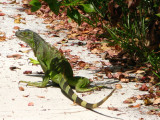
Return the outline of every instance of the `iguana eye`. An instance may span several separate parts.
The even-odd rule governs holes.
[[[27,36],[28,33],[27,32],[23,32],[23,36]]]

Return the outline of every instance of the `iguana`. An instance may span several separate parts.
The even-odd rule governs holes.
[[[88,84],[89,86],[90,80],[84,77],[73,77],[73,72],[69,62],[68,61],[64,56],[57,48],[53,47],[52,47],[42,38],[36,33],[30,30],[26,29],[27,30],[20,30],[15,33],[16,36],[21,40],[27,43],[33,50],[34,54],[39,62],[45,74],[45,75],[42,82],[32,82],[20,81],[28,83],[28,85],[32,86],[41,87],[46,87],[50,79],[52,80],[52,82],[59,84],[60,88],[75,102],[80,105],[88,109],[92,109],[97,107],[104,103],[113,93],[116,89],[113,89],[111,93],[99,102],[94,104],[89,103],[83,100],[77,96],[74,92],[71,87],[75,87],[75,90],[78,92],[84,92],[94,90],[98,88],[99,87],[87,88]]]

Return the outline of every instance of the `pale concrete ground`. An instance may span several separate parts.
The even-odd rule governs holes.
[[[123,101],[132,96],[146,93],[138,91],[134,86],[137,83],[122,84],[123,88],[117,91],[102,105],[98,108],[94,109],[95,112],[86,109],[79,106],[74,106],[72,101],[63,95],[59,87],[38,88],[32,87],[27,87],[23,84],[17,84],[21,80],[38,81],[42,80],[41,76],[37,77],[24,75],[23,72],[27,70],[31,70],[34,73],[41,70],[40,66],[33,66],[30,64],[28,59],[29,57],[34,58],[32,51],[28,54],[20,52],[21,51],[27,50],[30,48],[21,48],[19,43],[24,43],[17,39],[14,35],[15,31],[17,31],[13,29],[14,26],[18,26],[22,29],[30,29],[40,33],[41,36],[51,43],[53,43],[62,40],[65,36],[65,34],[61,34],[59,38],[50,38],[47,36],[42,35],[42,33],[46,33],[48,31],[46,28],[46,24],[42,24],[42,19],[35,17],[37,16],[28,15],[22,12],[17,9],[21,8],[20,4],[0,4],[0,8],[1,12],[7,14],[4,16],[0,16],[0,32],[5,32],[7,37],[6,41],[0,43],[0,109],[0,120],[54,120],[52,119],[59,120],[115,120],[119,119],[126,120],[139,120],[140,118],[144,118],[144,120],[158,120],[157,116],[145,114],[148,108],[144,106],[138,109],[136,108],[128,108],[128,104],[123,104]],[[100,61],[102,59],[94,55],[88,55],[89,51],[83,47],[72,46],[70,47],[63,47],[63,49],[73,49],[72,54],[77,54],[81,56],[82,60],[88,62]],[[111,89],[103,89],[100,91],[96,91],[90,95],[83,93],[83,94],[87,95],[82,97],[82,94],[78,93],[81,98],[89,102],[97,102],[103,98],[110,93]],[[94,78],[94,71],[76,71],[75,74],[84,76],[90,78]],[[24,22],[26,22],[26,24],[21,23],[16,25],[14,22],[14,16],[19,15],[17,14],[21,14],[21,17],[25,18]],[[21,59],[7,58],[7,55],[12,55],[15,54],[19,54],[23,55]],[[107,107],[116,107],[120,111],[112,111],[107,109]],[[8,68],[15,66],[19,68],[14,71],[12,71]],[[20,91],[19,88],[20,86],[24,87],[25,91]],[[34,106],[28,106],[29,102],[34,102]],[[0,0],[0,2],[10,2],[12,1]],[[143,101],[137,101],[135,104],[141,103]],[[107,82],[113,81],[113,83],[114,79]],[[82,49],[84,49],[82,54]]]

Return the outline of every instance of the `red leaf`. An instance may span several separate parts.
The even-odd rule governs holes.
[[[13,66],[14,67],[10,67],[10,70],[14,71],[16,69],[20,69],[20,68]]]
[[[34,106],[34,103],[33,102],[29,102],[28,105],[29,106]]]
[[[0,16],[5,16],[5,13],[0,13]]]
[[[19,87],[20,92],[21,91],[24,91],[24,88],[23,87]]]
[[[24,71],[23,74],[32,74],[32,71]]]
[[[141,91],[148,91],[149,88],[148,87],[146,84],[142,84],[142,86],[138,89]]]
[[[108,110],[117,111],[118,111],[118,108],[112,107],[108,107]]]
[[[83,68],[84,66],[85,68],[86,63],[84,61],[80,61],[79,60],[78,65]]]
[[[21,28],[17,26],[14,26],[13,29],[18,30]]]
[[[19,44],[22,48],[26,48],[26,46],[22,44],[19,43]]]

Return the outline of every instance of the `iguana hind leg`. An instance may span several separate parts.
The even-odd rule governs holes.
[[[73,79],[78,79],[78,81],[76,85],[75,86],[76,92],[86,92],[94,90],[98,90],[104,87],[102,86],[97,86],[89,88],[88,87],[89,83],[90,85],[90,80],[86,78],[82,77],[80,78],[75,78]]]

